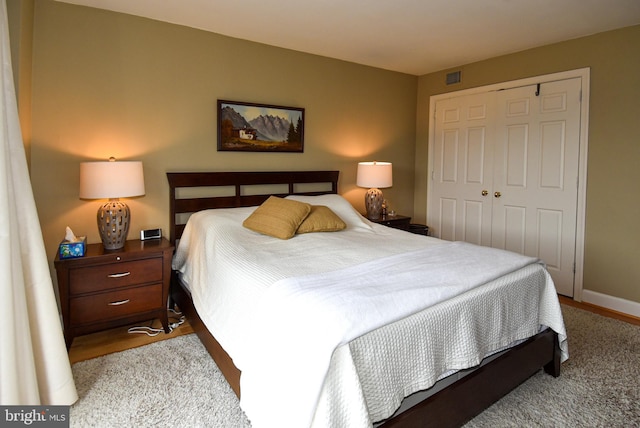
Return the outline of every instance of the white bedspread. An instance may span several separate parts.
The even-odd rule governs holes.
[[[281,279],[337,270],[390,255],[411,251],[434,245],[441,245],[444,241],[408,233],[370,223],[362,218],[345,199],[337,199],[329,198],[319,202],[331,203],[331,208],[349,225],[344,231],[329,233],[307,233],[285,241],[258,234],[242,227],[242,221],[254,211],[256,207],[209,210],[196,213],[189,219],[178,246],[173,262],[173,268],[179,271],[184,282],[188,284],[198,313],[212,333],[230,355],[244,340],[233,331],[234,326],[246,319],[255,319],[255,315],[250,309],[253,301],[259,302],[267,288]]]
[[[255,428],[277,425],[281,427],[301,427],[310,426],[332,354],[337,347],[377,328],[393,322],[535,262],[535,259],[504,251],[460,242],[454,242],[385,258],[328,273],[281,280],[269,287],[262,301],[255,309],[259,323],[252,323],[239,332],[246,340],[235,361],[242,368],[241,387],[242,407]],[[278,353],[264,352],[269,349],[278,349]],[[294,376],[281,376],[288,372]],[[288,397],[285,404],[281,397]]]
[[[338,348],[334,354],[314,421],[314,427],[370,427],[372,423],[390,417],[402,402],[403,398],[415,392],[427,389],[454,370],[476,367],[483,358],[532,336],[546,326],[559,333],[563,362],[567,357],[566,335],[560,307],[553,283],[547,271],[540,264],[532,264],[458,296],[444,301],[416,314],[368,333]],[[359,403],[364,403],[365,412],[359,412]],[[457,372],[450,377],[457,379],[464,373]],[[357,392],[353,385],[359,386]]]
[[[330,206],[349,224],[345,232],[301,234],[286,242],[260,235],[238,226],[255,208],[229,209],[203,212],[193,215],[184,232],[173,263],[189,286],[198,313],[241,371],[241,405],[255,428],[263,426],[310,426],[319,398],[322,409],[333,415],[315,415],[314,426],[322,426],[327,420],[342,426],[359,405],[362,424],[370,426],[364,397],[356,378],[353,384],[339,386],[350,405],[342,411],[327,405],[327,385],[324,380],[330,365],[341,365],[342,370],[356,362],[344,344],[390,322],[403,323],[407,316],[440,302],[448,301],[470,289],[535,261],[515,254],[487,248],[477,253],[477,247],[409,234],[367,222],[339,200],[339,207]],[[550,312],[564,344],[564,327],[559,308],[544,306]],[[389,406],[385,404],[379,414],[388,416]],[[507,263],[494,269],[498,257]],[[446,247],[452,248],[454,253],[442,253]],[[335,381],[336,369],[329,376]],[[562,347],[566,359],[566,343]],[[363,269],[368,275],[359,276]]]

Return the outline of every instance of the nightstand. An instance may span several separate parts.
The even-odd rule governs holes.
[[[171,272],[171,262],[174,248],[165,238],[153,240],[135,240],[127,241],[123,249],[115,251],[105,250],[102,244],[90,244],[86,246],[85,256],[80,258],[60,259],[57,255],[54,264],[56,269],[64,327],[64,333],[67,349],[71,347],[74,337],[131,323],[159,318],[166,333],[169,333],[167,306]]]
[[[394,228],[403,230],[408,231],[410,226],[411,217],[404,216],[400,215],[391,216],[387,215],[388,216],[382,216],[376,220],[371,220],[369,221],[383,225]]]

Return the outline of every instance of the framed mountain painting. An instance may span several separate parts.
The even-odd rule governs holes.
[[[289,107],[223,100],[218,100],[217,104],[218,142],[218,151],[269,152],[303,152],[304,144],[304,108]]]

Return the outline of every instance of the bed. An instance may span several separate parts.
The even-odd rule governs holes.
[[[338,193],[338,171],[292,171],[280,172],[167,172],[170,189],[170,241],[178,244],[172,275],[171,301],[182,310],[238,397],[253,426],[460,426],[542,368],[552,376],[559,376],[561,362],[568,358],[565,329],[553,283],[542,264],[490,249],[481,251],[465,243],[450,243],[374,224],[361,217]],[[328,206],[345,224],[344,231],[296,234],[292,239],[278,239],[242,227],[242,222],[273,197],[313,206]],[[389,283],[355,309],[346,309],[380,277]],[[461,270],[476,279],[460,281]],[[433,302],[424,308],[425,292]],[[470,266],[474,263],[481,267],[472,275]],[[429,291],[415,284],[430,282]],[[313,288],[315,295],[299,293]],[[468,283],[465,287],[442,285]],[[487,263],[500,258],[504,263]]]

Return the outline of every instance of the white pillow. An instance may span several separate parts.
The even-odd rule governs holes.
[[[345,222],[348,228],[363,228],[371,231],[372,228],[366,219],[359,213],[353,207],[345,198],[337,194],[327,194],[325,195],[312,196],[298,195],[290,195],[285,198],[290,199],[314,205],[323,205],[328,207]]]

